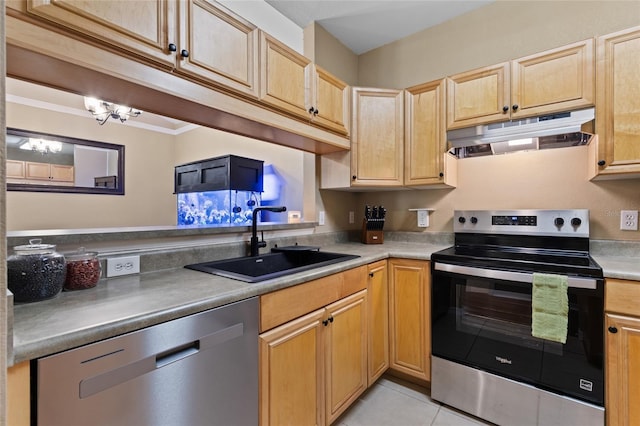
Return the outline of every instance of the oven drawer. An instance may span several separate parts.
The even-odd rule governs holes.
[[[605,311],[635,316],[640,316],[640,282],[614,279],[607,279],[605,286]]]

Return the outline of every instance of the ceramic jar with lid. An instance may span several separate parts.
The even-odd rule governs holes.
[[[66,262],[64,256],[56,251],[56,245],[42,244],[42,239],[30,239],[28,245],[15,246],[13,255],[7,257],[7,269],[8,289],[14,294],[14,301],[19,303],[34,302],[51,298],[57,295],[62,290],[66,274]]]
[[[67,272],[64,287],[65,290],[74,290],[85,289],[95,287],[99,280],[101,275],[101,265],[96,252],[86,251],[84,247],[80,247],[76,252],[65,254]]]

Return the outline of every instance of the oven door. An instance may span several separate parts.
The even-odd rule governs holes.
[[[490,269],[432,261],[432,352],[435,356],[476,368],[554,392],[570,396],[603,406],[604,395],[603,356],[603,279],[569,277],[568,299],[569,303],[567,342],[563,344],[538,338],[532,336],[532,273]]]

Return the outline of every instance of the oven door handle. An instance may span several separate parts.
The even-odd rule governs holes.
[[[438,263],[434,263],[434,269],[440,271],[483,278],[496,279],[507,281],[527,283],[533,284],[533,273],[527,273],[508,271],[480,268],[466,266]],[[597,289],[597,280],[592,278],[583,278],[568,276],[568,286],[572,288]]]

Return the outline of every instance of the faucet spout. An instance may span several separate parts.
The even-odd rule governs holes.
[[[252,234],[250,242],[250,257],[258,256],[260,247],[265,247],[267,243],[263,240],[258,242],[257,231],[257,221],[258,213],[261,211],[282,212],[286,211],[286,206],[261,206],[254,209],[252,213]]]

